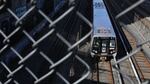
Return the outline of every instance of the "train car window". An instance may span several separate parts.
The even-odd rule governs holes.
[[[102,46],[105,47],[106,47],[106,43],[104,42],[102,42]]]
[[[115,40],[110,40],[110,47],[115,47]]]
[[[107,39],[103,40],[102,41],[102,45],[101,43],[102,47],[101,52],[103,53],[107,52],[108,47],[107,49],[108,45],[107,47],[108,41]]]
[[[97,48],[100,47],[100,40],[97,38],[99,37],[95,37],[93,41],[93,47],[96,47],[94,48],[98,47]]]
[[[93,42],[92,48],[92,52],[96,54],[100,52],[101,44],[100,38],[98,37],[94,37]]]

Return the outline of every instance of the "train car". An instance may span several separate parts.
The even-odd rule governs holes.
[[[112,25],[110,17],[108,13],[107,9],[103,0],[93,0],[93,34],[91,36],[91,48],[90,53],[92,57],[96,56],[101,57],[112,57],[110,56],[116,55],[117,48],[116,45],[117,47],[116,35],[114,31],[113,25]]]

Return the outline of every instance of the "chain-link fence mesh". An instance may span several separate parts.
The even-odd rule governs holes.
[[[15,1],[7,0],[0,0],[0,14],[4,13],[4,19],[9,16],[10,22],[13,24],[9,30],[8,28],[8,24],[7,20],[2,22],[3,28],[0,29],[1,40],[0,51],[0,84],[7,84],[11,83],[20,84],[26,84],[30,79],[31,81],[27,83],[35,84],[40,83],[45,84],[47,83],[42,81],[48,81],[50,78],[54,81],[50,83],[62,84],[60,81],[67,84],[77,84],[84,80],[88,76],[90,72],[90,66],[77,54],[77,50],[78,46],[86,40],[92,33],[92,22],[86,17],[90,18],[90,17],[83,15],[81,10],[84,10],[84,5],[82,4],[89,1],[87,0],[63,0],[61,5],[55,7],[53,12],[46,12],[51,10],[51,5],[50,7],[48,3],[46,7],[50,8],[40,8],[43,3],[47,3],[46,0],[19,0]],[[69,73],[71,65],[73,60],[79,61],[80,65],[84,65],[84,70],[79,77],[77,77],[75,81],[70,81]],[[81,29],[79,29],[74,22],[80,23],[87,25],[90,29],[84,36],[77,40],[77,33]],[[124,15],[134,9],[146,0],[139,0],[124,10],[115,17],[117,19],[121,18]],[[147,40],[138,45],[137,48],[130,53],[126,56],[116,61],[115,65],[134,55],[136,53],[140,51],[145,43],[150,42]],[[16,9],[10,7],[10,3],[16,3],[20,1],[24,2],[19,4],[20,8]],[[71,22],[70,16],[78,18]],[[121,74],[125,74],[123,72],[117,69]],[[69,22],[74,25],[69,27]],[[24,6],[25,2],[27,2],[27,6]],[[41,67],[34,68],[39,65]],[[61,9],[62,6],[66,9]],[[63,29],[63,26],[65,26],[66,29]],[[37,17],[33,17],[34,14]],[[71,29],[66,28],[67,26]],[[44,72],[41,71],[44,70]],[[52,1],[54,0],[49,0]],[[61,29],[62,26],[62,31]]]
[[[78,56],[75,51],[74,51],[77,46],[88,37],[89,37],[92,32],[92,30],[84,36],[80,40],[76,40],[76,42],[72,43],[62,35],[55,29],[55,25],[56,25],[67,16],[71,13],[75,13],[74,15],[82,20],[92,28],[92,24],[79,12],[75,4],[75,1],[71,0],[64,0],[63,4],[64,3],[68,3],[64,5],[68,5],[68,9],[58,17],[57,18],[53,20],[41,9],[37,7],[37,2],[33,0],[29,1],[28,0],[30,7],[22,14],[18,13],[19,12],[23,13],[21,12],[26,9],[22,8],[24,7],[20,7],[17,12],[17,14],[10,8],[5,6],[9,4],[7,4],[7,1],[3,0],[1,4],[1,10],[3,10],[7,12],[13,18],[15,18],[14,26],[15,26],[14,30],[7,34],[6,34],[4,30],[0,29],[0,33],[3,38],[3,40],[1,40],[3,44],[1,50],[0,48],[1,58],[1,68],[0,72],[1,76],[1,83],[7,84],[10,83],[14,83],[18,84],[20,83],[17,77],[18,74],[25,73],[29,75],[25,75],[25,76],[33,79],[32,83],[36,83],[34,84],[40,83],[40,82],[53,74],[54,74],[65,83],[70,84],[70,83],[60,72],[56,70],[56,67],[60,66],[61,64],[67,60],[69,60],[72,56],[77,60],[81,63],[80,64],[84,65],[87,71],[84,75],[72,83],[77,84],[80,82],[88,76],[90,70],[89,65]],[[52,56],[47,56],[50,54],[45,54],[39,46],[39,44],[43,42],[46,38],[47,38],[54,36],[58,38],[63,44],[63,46],[67,46],[66,55],[62,56],[61,55],[62,58],[56,61],[57,60],[53,61],[50,57]],[[37,56],[41,56],[42,61],[46,61],[47,64],[42,65],[42,66],[50,65],[48,66],[47,66],[48,70],[44,75],[39,76],[40,70],[39,73],[38,73],[31,70],[26,63],[26,61],[31,60],[29,61],[34,61],[34,59],[30,60],[35,53],[36,53],[40,54]],[[27,20],[29,16],[31,16],[34,11],[35,12],[41,15],[44,19],[39,26],[35,27],[32,31],[28,32],[24,27],[27,27],[23,21]],[[15,35],[21,35],[17,33],[19,32],[23,33],[23,38],[20,42],[15,45],[11,45],[11,38],[15,40],[16,39],[17,41],[17,38],[15,38]],[[44,28],[45,24],[47,27],[47,32],[42,35],[38,35],[37,39],[36,35],[39,32],[43,30],[40,28]],[[26,55],[22,53],[23,48],[29,49],[29,51]],[[14,60],[18,62],[13,63],[13,66],[11,66],[12,61],[14,61]],[[31,48],[25,48],[30,44],[32,45],[28,46]],[[58,82],[55,81],[55,83],[61,82],[57,80]],[[26,83],[23,79],[21,80],[25,83]],[[48,26],[44,23],[47,22]],[[56,9],[54,10],[56,11],[60,8]],[[30,22],[30,24],[35,24],[31,22]],[[32,64],[28,64],[33,66],[35,66]],[[25,2],[24,3],[20,3],[20,4],[24,4]],[[48,51],[51,52],[51,49]],[[64,67],[61,69],[64,70]],[[42,2],[38,4],[42,4]],[[66,67],[70,67],[68,66],[66,65]],[[59,58],[61,58],[60,57],[56,56]],[[12,42],[15,43],[15,42],[16,41]],[[37,61],[36,61],[34,62],[39,62]],[[62,72],[65,73],[65,71]],[[25,81],[30,81],[28,80],[27,80]]]

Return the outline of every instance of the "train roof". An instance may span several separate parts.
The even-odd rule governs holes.
[[[94,32],[93,32],[95,36],[106,37],[116,37],[112,24],[110,19],[106,8],[104,4],[103,0],[93,0],[93,18]]]

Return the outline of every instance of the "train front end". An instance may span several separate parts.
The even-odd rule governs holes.
[[[114,31],[114,28],[113,28],[111,20],[106,7],[105,2],[104,4],[103,0],[93,0],[93,34],[90,36],[92,36],[91,39],[91,55],[92,57],[96,56],[101,57],[111,57],[116,54],[117,50],[117,49],[116,45],[117,47],[116,35]]]
[[[95,36],[94,38],[93,36],[93,41],[90,43],[92,43],[91,46],[91,55],[94,56],[104,56],[102,57],[107,56],[113,56],[113,54],[115,54],[117,50],[116,47],[117,49],[116,45],[117,46],[116,42],[116,38],[114,37],[103,37]]]

